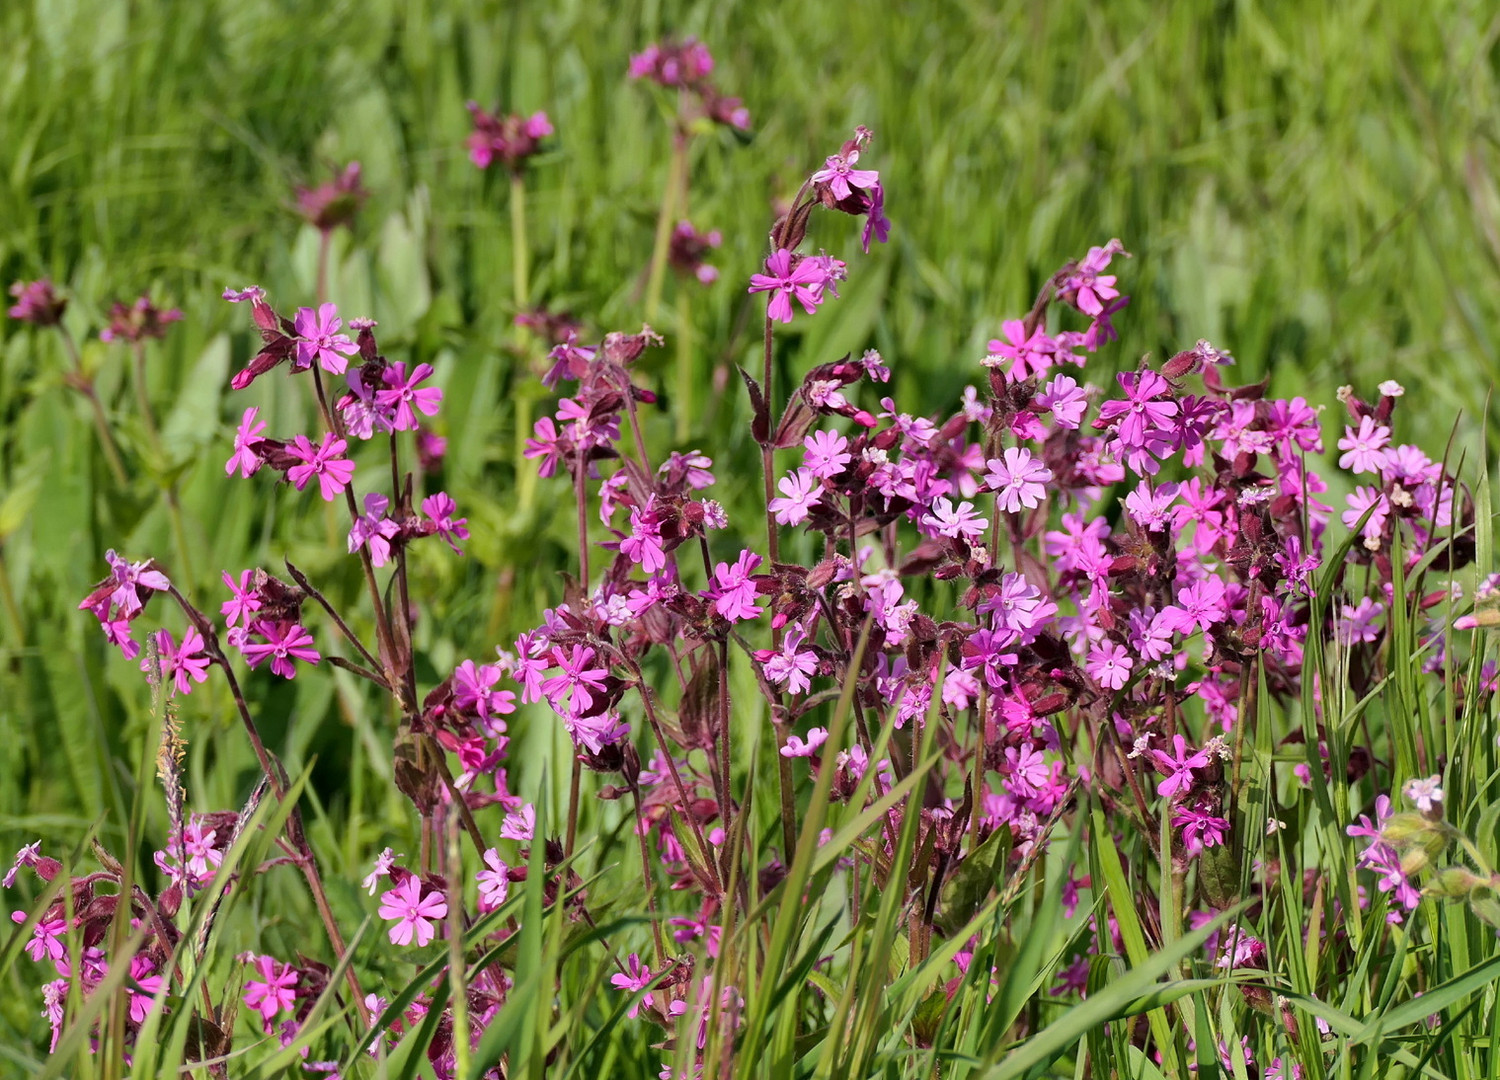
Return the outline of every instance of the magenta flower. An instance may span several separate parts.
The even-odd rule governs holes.
[[[300,308],[294,320],[294,328],[299,339],[296,346],[296,364],[303,370],[315,361],[325,370],[333,374],[343,375],[348,365],[348,358],[358,353],[358,346],[345,335],[338,333],[342,326],[335,303],[322,303],[315,313],[311,308]]]
[[[1115,643],[1105,640],[1090,650],[1085,666],[1086,672],[1099,683],[1111,690],[1119,690],[1128,682],[1134,662],[1124,647]]]
[[[1168,528],[1172,520],[1172,507],[1177,495],[1178,485],[1174,483],[1159,484],[1153,489],[1149,482],[1144,481],[1125,498],[1125,506],[1128,514],[1138,525],[1151,532],[1159,532]]]
[[[559,648],[554,650],[553,657],[562,672],[545,681],[540,688],[556,712],[562,715],[578,715],[588,711],[594,703],[594,693],[603,693],[608,675],[608,669],[591,666],[597,652],[591,647],[574,644],[570,655]]]
[[[777,485],[783,497],[773,498],[768,505],[778,523],[784,525],[798,525],[808,520],[812,508],[819,504],[823,488],[817,477],[805,467],[781,479]]]
[[[478,907],[481,912],[493,911],[501,906],[507,899],[509,886],[508,867],[501,859],[496,848],[488,848],[482,856],[487,868],[476,872],[476,881],[478,885]]]
[[[54,326],[59,324],[67,304],[66,298],[59,296],[50,280],[46,278],[31,282],[17,281],[10,286],[9,292],[18,302],[8,309],[8,315],[12,318],[39,326]]]
[[[1349,508],[1340,515],[1342,523],[1351,529],[1357,526],[1367,510],[1373,509],[1362,530],[1363,542],[1366,547],[1372,549],[1379,547],[1381,535],[1390,511],[1390,502],[1381,490],[1368,486],[1361,486],[1345,498]]]
[[[869,205],[861,235],[862,251],[868,255],[872,240],[883,244],[888,241],[891,223],[884,213],[884,199],[883,186],[877,183],[868,193]]]
[[[414,874],[393,889],[382,895],[378,914],[382,919],[395,920],[395,925],[389,928],[389,939],[395,945],[408,946],[415,936],[418,947],[425,947],[435,936],[434,923],[448,914],[448,905],[441,894],[435,890],[424,894],[422,880]]]
[[[348,534],[348,552],[352,554],[362,547],[367,547],[374,567],[382,567],[389,561],[391,553],[391,540],[400,534],[400,526],[385,515],[390,501],[383,495],[372,492],[364,496],[365,513],[356,519]]]
[[[66,919],[60,918],[50,919],[42,918],[34,925],[31,940],[23,947],[34,962],[41,962],[44,958],[49,959],[55,963],[66,962],[67,950],[63,937],[67,927]],[[24,922],[27,916],[22,910],[12,913],[12,920],[18,924]]]
[[[761,557],[747,549],[742,551],[734,564],[719,562],[714,569],[714,581],[704,597],[714,601],[714,606],[719,615],[732,622],[759,617],[763,611],[756,603],[757,590],[751,576],[761,563]]]
[[[299,624],[287,622],[272,623],[261,619],[250,627],[250,632],[267,639],[263,643],[246,640],[241,648],[249,667],[255,668],[270,659],[273,673],[288,679],[295,677],[294,659],[311,664],[317,664],[322,658],[313,646],[313,639],[309,632]]]
[[[523,843],[532,841],[535,833],[535,806],[527,802],[513,812],[508,812],[502,823],[500,835],[502,839],[511,839]]]
[[[237,583],[226,571],[221,572],[222,579],[231,592],[231,599],[221,604],[221,614],[226,618],[226,626],[233,627],[239,624],[249,626],[252,615],[261,609],[262,603],[259,593],[252,585],[253,570],[242,570]]]
[[[434,530],[441,536],[454,552],[461,555],[462,551],[456,541],[468,539],[470,534],[467,528],[467,518],[453,518],[456,508],[454,500],[445,492],[439,492],[422,500],[421,509],[428,517]]]
[[[192,682],[203,683],[206,679],[210,660],[203,652],[205,641],[196,629],[190,628],[185,632],[181,647],[176,644],[171,633],[163,628],[155,633],[157,648],[157,674],[164,683],[170,680],[174,683],[173,693],[189,694]],[[142,659],[142,671],[149,671],[149,659]]]
[[[1102,247],[1091,247],[1088,253],[1065,283],[1063,289],[1065,293],[1073,294],[1073,301],[1080,311],[1091,316],[1098,316],[1104,309],[1105,303],[1119,296],[1118,290],[1113,287],[1117,278],[1113,275],[1103,275],[1102,271],[1109,265],[1113,253],[1123,253],[1123,248],[1118,240],[1112,240]]]
[[[1022,320],[1007,320],[1002,325],[1003,338],[991,339],[988,344],[991,356],[1010,361],[1010,367],[1004,374],[1009,382],[1019,382],[1031,377],[1045,373],[1053,364],[1058,350],[1058,344],[1038,325],[1028,337]],[[998,362],[987,359],[986,366],[998,366]]]
[[[245,410],[234,440],[234,452],[225,465],[226,475],[233,475],[237,469],[247,478],[256,472],[262,464],[262,460],[256,448],[264,441],[260,434],[266,430],[266,424],[257,422],[258,408],[252,407]]]
[[[1202,809],[1179,807],[1172,817],[1172,825],[1183,830],[1184,849],[1190,855],[1196,855],[1208,848],[1224,844],[1231,824],[1225,818],[1210,814]]]
[[[295,989],[298,979],[298,972],[289,964],[280,964],[269,956],[261,955],[254,958],[255,966],[260,975],[260,980],[249,979],[245,982],[243,1000],[246,1006],[260,1014],[266,1032],[270,1034],[272,1019],[282,1011],[292,1009],[295,1004]]]
[[[109,325],[99,332],[100,340],[107,342],[122,340],[134,343],[149,338],[161,339],[165,337],[168,324],[184,319],[183,313],[176,308],[163,310],[156,308],[149,296],[142,296],[130,305],[120,301],[112,303],[109,313]]]
[[[437,415],[442,397],[442,390],[435,387],[418,387],[420,383],[433,373],[433,368],[425,363],[416,364],[408,378],[405,362],[397,362],[386,368],[381,377],[389,389],[378,391],[376,395],[378,402],[386,408],[395,410],[394,426],[396,430],[417,430],[419,424],[414,409],[429,417]]]
[[[156,965],[150,958],[139,954],[131,958],[129,968],[130,980],[132,984],[129,989],[129,1017],[132,1023],[143,1024],[155,1005],[154,998],[164,984],[164,978],[156,972]]]
[[[1042,752],[1029,742],[1024,742],[1019,747],[1011,746],[1005,748],[1003,761],[999,770],[1002,776],[1002,783],[1006,790],[1020,798],[1031,798],[1040,793],[1050,782],[1051,770]]]
[[[350,483],[355,470],[355,464],[342,456],[348,444],[330,432],[325,434],[321,444],[315,449],[305,435],[298,435],[286,448],[286,453],[302,463],[288,468],[287,477],[300,492],[315,475],[318,480],[322,497],[327,501],[333,501]]]
[[[1190,634],[1199,629],[1206,631],[1226,618],[1226,587],[1223,581],[1215,576],[1209,576],[1202,581],[1184,588],[1179,592],[1176,603],[1163,609],[1164,625],[1177,632]]]
[[[523,452],[523,456],[529,459],[540,458],[539,476],[545,479],[554,475],[565,451],[564,436],[560,435],[552,417],[543,417],[534,422],[533,428],[534,436],[525,440]]]
[[[778,249],[765,262],[767,274],[753,274],[748,291],[752,293],[767,291],[772,292],[767,311],[769,319],[788,324],[794,315],[791,302],[794,297],[809,315],[814,314],[823,300],[823,289],[828,280],[828,272],[815,258],[798,256],[788,249]]]
[[[810,676],[816,672],[818,661],[816,653],[803,647],[806,640],[806,634],[802,626],[798,624],[789,629],[779,651],[768,650],[758,651],[756,656],[762,663],[767,680],[776,685],[784,685],[791,694],[804,694],[810,687]]]
[[[1073,430],[1079,427],[1087,407],[1086,391],[1071,377],[1059,374],[1049,381],[1035,399],[1036,406],[1052,412],[1056,424],[1062,428]]]
[[[1379,638],[1382,629],[1378,621],[1385,612],[1384,605],[1365,597],[1361,598],[1357,606],[1343,604],[1336,625],[1337,638],[1343,644],[1348,645],[1358,642],[1366,643],[1375,641]]]
[[[851,149],[844,153],[827,157],[824,167],[812,174],[811,180],[816,183],[827,183],[836,200],[842,201],[849,198],[854,188],[868,191],[878,185],[879,175],[876,170],[864,170],[855,168],[859,155],[859,149]]]
[[[824,479],[830,479],[840,474],[852,460],[852,455],[847,452],[848,440],[838,433],[829,431],[816,431],[804,437],[804,465],[813,476]]]
[[[655,977],[647,966],[643,964],[637,954],[631,952],[627,961],[627,971],[611,976],[611,985],[617,989],[632,993],[639,992],[649,985]],[[633,1003],[626,1014],[634,1020],[641,1005],[651,1008],[654,1006],[653,995],[648,993],[637,1003]]]
[[[980,537],[986,529],[985,519],[975,511],[971,503],[962,501],[956,506],[947,497],[938,497],[932,504],[931,510],[920,519],[922,525],[936,535],[959,539],[970,542]]]
[[[473,713],[483,719],[488,719],[491,713],[499,715],[509,714],[515,712],[514,693],[508,690],[493,690],[503,673],[499,665],[477,665],[471,660],[466,659],[455,670],[452,677],[453,704],[462,711]],[[498,730],[505,730],[502,722]]]
[[[620,541],[619,550],[635,564],[640,565],[647,574],[655,574],[666,566],[665,551],[659,535],[659,526],[639,510],[631,510],[631,521],[632,535]]]
[[[1389,443],[1391,432],[1389,427],[1376,424],[1371,416],[1362,416],[1357,430],[1346,425],[1344,436],[1338,440],[1338,449],[1345,451],[1338,460],[1339,467],[1358,473],[1381,473],[1386,467],[1386,456],[1384,452]]]
[[[1011,513],[1019,512],[1022,508],[1035,509],[1045,496],[1045,484],[1053,479],[1053,473],[1041,462],[1034,460],[1031,451],[1024,448],[1010,447],[1005,450],[1003,459],[988,459],[987,464],[989,471],[984,478],[988,487],[995,492],[998,504],[1002,510]]]
[[[1190,753],[1184,736],[1174,735],[1173,740],[1174,751],[1171,755],[1156,749],[1149,750],[1150,758],[1167,777],[1157,787],[1158,795],[1169,799],[1190,788],[1194,782],[1193,771],[1207,766],[1211,761],[1208,749],[1201,749]]]
[[[1117,433],[1121,441],[1129,448],[1146,447],[1149,436],[1158,431],[1170,427],[1172,419],[1179,413],[1179,405],[1173,400],[1157,400],[1162,396],[1171,394],[1171,385],[1157,372],[1146,370],[1138,372],[1125,372],[1118,375],[1118,381],[1126,395],[1126,400],[1111,400],[1104,403],[1099,410],[1099,421],[1106,423],[1118,420]]]

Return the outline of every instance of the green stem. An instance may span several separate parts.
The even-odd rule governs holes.
[[[654,321],[661,300],[672,232],[677,212],[678,192],[685,184],[687,135],[679,129],[673,133],[673,147],[656,228],[652,258],[649,270],[645,308],[645,320],[648,324]]]
[[[137,341],[132,344],[133,364],[133,379],[138,408],[149,439],[159,457],[161,454],[161,447],[157,425],[149,400],[147,389],[145,356],[143,343]]]
[[[529,250],[526,223],[526,208],[524,178],[517,174],[512,174],[510,181],[511,198],[510,204],[512,235],[513,281],[514,300],[518,315],[529,305]]]
[[[676,441],[680,444],[685,444],[691,433],[691,420],[696,414],[695,373],[693,359],[693,329],[691,319],[691,291],[687,282],[679,282],[676,299],[677,339],[676,359],[677,363],[677,400],[674,404]]]
[[[94,422],[101,446],[118,486],[125,487],[129,481],[106,416],[91,379],[84,374],[79,351],[73,337],[64,324],[58,323],[58,328],[72,366],[73,384],[86,398],[90,404]]]
[[[24,625],[11,582],[6,564],[4,548],[0,546],[0,604],[4,607],[14,640],[14,644],[18,650],[24,645],[25,639]]]

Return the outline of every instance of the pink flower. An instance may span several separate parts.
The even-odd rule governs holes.
[[[1045,496],[1045,484],[1053,479],[1053,473],[1042,463],[1034,460],[1030,449],[1012,447],[1005,449],[1003,459],[988,459],[987,464],[989,470],[984,479],[989,488],[996,493],[997,501],[1002,510],[1011,513],[1019,512],[1022,508],[1031,509],[1037,507]]]
[[[248,478],[260,468],[262,460],[256,448],[264,441],[260,434],[266,430],[266,423],[257,423],[258,407],[252,407],[245,410],[234,440],[234,452],[225,465],[226,475],[233,475],[238,469],[242,476]]]
[[[956,506],[947,497],[938,497],[932,504],[931,511],[921,517],[921,525],[937,535],[971,541],[981,536],[986,528],[985,519],[975,511],[971,503],[963,501]]]
[[[796,256],[789,249],[778,249],[765,262],[767,274],[753,274],[748,291],[752,293],[769,291],[773,293],[768,306],[768,316],[773,320],[784,323],[790,322],[793,314],[791,302],[794,297],[809,315],[814,314],[824,298],[822,294],[828,277],[824,268],[815,258]]]
[[[221,572],[222,580],[231,592],[231,599],[221,604],[221,613],[226,619],[226,626],[233,627],[238,624],[249,625],[253,614],[261,609],[262,603],[258,590],[252,586],[253,572],[248,569],[241,571],[237,584],[227,571]]]
[[[385,496],[372,492],[365,495],[364,500],[365,513],[356,519],[348,534],[348,551],[352,554],[361,547],[367,547],[374,567],[383,567],[391,556],[391,540],[400,533],[400,526],[385,515],[390,502]]]
[[[1170,755],[1160,750],[1151,749],[1149,753],[1152,760],[1162,772],[1167,773],[1166,777],[1157,787],[1158,794],[1165,798],[1171,798],[1191,787],[1194,781],[1193,771],[1207,766],[1211,761],[1209,751],[1202,749],[1189,753],[1188,744],[1182,735],[1173,735],[1174,752]]]
[[[164,629],[156,631],[155,637],[157,648],[157,673],[164,683],[169,680],[174,682],[173,694],[178,693],[186,694],[190,692],[192,683],[203,683],[206,679],[210,660],[203,652],[205,641],[196,629],[188,628],[179,649],[170,632]],[[142,671],[149,671],[149,660],[142,660]]]
[[[161,989],[164,983],[163,977],[157,973],[155,963],[147,957],[139,954],[132,957],[129,968],[130,980],[134,985],[129,988],[129,1017],[132,1023],[140,1024],[144,1022],[155,1005],[154,998]]]
[[[988,346],[991,356],[1010,361],[1010,366],[1004,374],[1008,382],[1020,382],[1035,375],[1043,374],[1052,366],[1058,349],[1057,343],[1038,325],[1028,337],[1022,320],[1007,320],[1002,325],[1003,338],[989,340]],[[999,364],[986,360],[987,367]]]
[[[288,454],[303,463],[289,467],[286,475],[300,492],[315,475],[318,479],[321,494],[325,501],[332,501],[350,484],[355,468],[354,463],[341,456],[347,447],[345,440],[336,438],[331,432],[326,433],[321,444],[315,449],[305,436],[299,435],[285,448]]]
[[[445,492],[439,492],[422,500],[421,508],[431,521],[433,527],[456,554],[463,554],[455,540],[465,540],[469,538],[466,518],[453,518],[456,508],[454,500]]]
[[[272,1020],[280,1012],[291,1009],[295,1004],[294,989],[298,980],[298,972],[289,964],[279,964],[270,956],[255,956],[254,964],[262,979],[246,981],[243,996],[244,1004],[260,1014],[266,1031],[270,1034]]]
[[[1223,581],[1214,575],[1194,584],[1184,588],[1179,592],[1176,603],[1163,609],[1162,613],[1164,625],[1170,629],[1185,634],[1190,634],[1199,629],[1205,631],[1226,619],[1226,587]]]
[[[417,364],[408,378],[405,362],[397,362],[386,368],[381,377],[389,389],[376,392],[377,401],[386,408],[395,410],[394,426],[396,430],[417,430],[419,424],[414,409],[431,418],[438,412],[443,393],[439,388],[417,386],[433,373],[433,368],[425,363]]]
[[[362,880],[361,884],[372,897],[377,890],[379,879],[390,876],[392,867],[396,858],[402,857],[394,854],[392,849],[387,847],[380,853],[375,858],[371,872]]]
[[[778,523],[784,525],[798,525],[808,520],[811,509],[819,504],[823,488],[817,477],[808,468],[804,467],[778,481],[778,489],[783,493],[783,497],[773,498],[768,505]]]
[[[816,183],[827,183],[836,200],[842,201],[849,198],[852,193],[851,188],[870,190],[878,185],[879,175],[876,170],[862,170],[854,167],[859,158],[859,149],[851,149],[843,154],[826,157],[825,167],[812,174],[811,180]]]
[[[66,920],[62,918],[50,919],[42,918],[34,925],[31,940],[23,947],[34,962],[41,962],[45,957],[56,963],[66,961],[67,949],[63,937],[67,927]],[[12,920],[18,924],[23,923],[27,917],[24,911],[12,912]]]
[[[499,665],[477,665],[471,660],[466,659],[455,670],[452,677],[453,703],[458,709],[487,720],[491,713],[503,715],[515,712],[514,693],[508,690],[493,690],[503,673]],[[502,723],[498,730],[505,730]]]
[[[588,711],[594,703],[593,693],[603,692],[608,675],[608,668],[595,668],[590,665],[597,654],[592,647],[574,644],[570,656],[561,649],[554,649],[553,658],[562,669],[561,673],[546,680],[540,689],[548,699],[555,711],[564,715],[577,715]]]
[[[246,641],[242,648],[247,664],[253,669],[270,659],[272,672],[288,679],[295,677],[294,658],[315,665],[322,657],[313,647],[313,638],[300,624],[285,622],[275,623],[260,619],[250,627],[250,631],[267,639],[264,643]]]
[[[1035,399],[1036,405],[1051,412],[1058,427],[1071,430],[1077,429],[1087,408],[1086,391],[1072,378],[1066,375],[1058,375],[1049,381]]]
[[[1177,808],[1172,818],[1172,826],[1183,829],[1184,850],[1190,855],[1196,855],[1208,848],[1223,844],[1231,826],[1227,819],[1210,814],[1200,809]]]
[[[404,946],[410,944],[414,935],[419,947],[425,947],[435,936],[434,922],[446,916],[448,912],[447,902],[439,892],[433,891],[423,895],[423,884],[419,877],[411,874],[403,883],[382,895],[378,915],[384,919],[397,921],[389,930],[389,939],[394,944]]]
[[[812,757],[821,746],[825,744],[828,738],[828,731],[818,726],[808,731],[805,741],[795,734],[789,735],[785,746],[780,749],[781,756],[789,758]]]
[[[649,985],[655,977],[646,965],[641,962],[638,954],[631,953],[627,961],[627,971],[611,976],[611,985],[617,989],[632,993],[639,992]],[[633,1002],[626,1016],[633,1019],[637,1016],[640,1004],[650,1008],[654,1005],[653,996],[647,993],[638,1004]]]
[[[619,549],[633,564],[640,565],[647,574],[655,574],[666,566],[665,551],[659,535],[659,526],[639,510],[632,510],[630,520],[633,535],[620,541]]]
[[[715,567],[713,584],[704,597],[713,600],[715,609],[719,615],[732,622],[759,617],[763,610],[756,604],[756,586],[750,575],[761,565],[761,557],[747,550],[743,550],[734,564],[720,562]]]
[[[539,476],[545,479],[554,475],[566,449],[564,441],[565,436],[559,434],[557,427],[551,417],[542,417],[533,424],[533,437],[527,438],[524,443],[523,456],[529,459],[541,459],[539,467]]]
[[[1178,486],[1175,482],[1156,485],[1154,489],[1148,481],[1144,481],[1126,497],[1125,506],[1130,516],[1137,524],[1151,532],[1160,532],[1167,528],[1171,522],[1172,514],[1171,507],[1176,498]]]
[[[1385,611],[1384,605],[1365,597],[1360,599],[1358,605],[1343,604],[1336,625],[1337,638],[1342,643],[1347,645],[1357,642],[1372,642],[1378,639],[1382,629],[1378,621]]]
[[[1113,240],[1101,247],[1091,247],[1088,253],[1064,284],[1063,292],[1074,294],[1073,301],[1081,312],[1097,317],[1104,309],[1104,303],[1120,295],[1114,287],[1116,276],[1101,273],[1109,264],[1114,253],[1125,253],[1118,240]]]
[[[295,331],[300,339],[296,347],[298,368],[307,368],[316,360],[323,369],[333,374],[342,375],[348,366],[348,357],[358,353],[358,346],[345,335],[338,333],[343,321],[338,317],[336,304],[323,302],[315,313],[311,308],[300,308],[294,320]]]
[[[508,868],[495,848],[488,848],[482,856],[487,868],[476,873],[476,880],[478,887],[478,905],[481,912],[494,911],[506,901],[509,887]]]
[[[818,661],[816,653],[802,647],[807,637],[800,623],[792,627],[783,640],[780,651],[765,650],[756,653],[757,659],[761,660],[766,678],[775,685],[785,684],[788,692],[795,694],[805,693],[810,687],[810,676],[816,672]]]
[[[848,440],[838,433],[829,431],[817,431],[806,436],[803,441],[805,467],[813,476],[823,479],[830,479],[840,474],[852,460],[852,456],[848,451]]]
[[[502,839],[510,839],[525,843],[533,840],[535,831],[535,808],[533,804],[526,803],[514,812],[508,812],[502,823],[500,835]]]
[[[1391,432],[1389,427],[1376,425],[1372,417],[1362,416],[1357,430],[1346,425],[1344,437],[1338,440],[1338,449],[1345,451],[1338,460],[1339,468],[1348,469],[1356,473],[1381,473],[1386,465],[1385,449],[1389,442]]]
[[[1119,690],[1128,682],[1134,661],[1123,646],[1106,640],[1090,650],[1085,666],[1087,673],[1103,686],[1111,690]]]

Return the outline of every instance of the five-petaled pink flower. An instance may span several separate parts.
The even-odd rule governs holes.
[[[245,410],[234,440],[234,452],[225,465],[226,475],[233,475],[238,469],[242,476],[248,478],[260,468],[262,460],[256,449],[263,441],[262,435],[267,425],[263,422],[257,422],[258,407],[250,407]]]
[[[763,610],[756,604],[757,589],[751,576],[761,563],[761,556],[743,549],[735,563],[720,562],[715,567],[712,587],[704,594],[705,598],[712,599],[717,613],[732,622],[759,617]]]
[[[433,528],[444,540],[454,552],[461,555],[462,551],[456,541],[470,537],[466,518],[453,518],[456,508],[454,500],[445,492],[438,492],[422,501],[421,508],[430,520]]]
[[[808,468],[804,467],[778,481],[778,488],[782,493],[782,497],[772,498],[767,507],[774,515],[777,522],[783,525],[798,525],[808,520],[812,508],[819,504],[823,489],[817,477]]]
[[[1037,507],[1045,496],[1045,484],[1053,479],[1053,472],[1042,463],[1033,459],[1031,450],[1011,446],[1004,451],[1003,459],[988,459],[987,464],[990,471],[985,475],[985,482],[996,495],[998,505],[1006,512],[1017,513],[1023,508],[1030,509]]]
[[[1111,690],[1120,690],[1129,679],[1134,662],[1124,647],[1115,643],[1105,640],[1090,650],[1085,666],[1087,673],[1103,686]]]
[[[155,635],[157,650],[157,674],[163,682],[171,681],[175,684],[172,693],[188,694],[191,689],[191,683],[204,683],[211,660],[204,653],[205,641],[196,629],[188,628],[179,647],[167,629],[158,630]],[[150,656],[142,660],[142,671],[150,671]]]
[[[1045,372],[1053,365],[1059,346],[1039,325],[1028,335],[1023,320],[1007,320],[1002,325],[1003,338],[991,339],[988,344],[991,356],[1010,361],[1010,366],[1005,372],[1005,378],[1011,382],[1020,382]],[[987,366],[996,366],[987,360]]]
[[[1339,467],[1358,473],[1380,473],[1386,465],[1385,450],[1389,443],[1391,431],[1389,427],[1376,424],[1371,416],[1362,416],[1358,429],[1346,426],[1344,436],[1338,440],[1338,448],[1344,452],[1338,460]]]
[[[327,501],[332,501],[350,484],[356,464],[341,456],[347,447],[345,440],[337,438],[331,433],[326,433],[321,444],[315,449],[305,435],[298,435],[286,448],[287,453],[302,462],[287,469],[287,477],[300,492],[315,475],[318,480],[322,497]]]
[[[260,975],[260,980],[249,979],[245,982],[243,1000],[246,1006],[260,1014],[267,1034],[271,1031],[271,1022],[278,1013],[292,1008],[295,1003],[295,988],[298,981],[298,972],[289,964],[281,964],[269,956],[261,955],[254,958],[255,967]]]
[[[375,568],[383,567],[391,556],[391,540],[401,532],[399,524],[385,515],[390,501],[379,493],[369,492],[364,497],[365,513],[356,519],[348,534],[348,550],[351,554],[365,546],[369,551],[371,563]]]
[[[851,187],[868,191],[879,183],[878,171],[854,168],[860,156],[858,149],[850,149],[847,153],[827,157],[823,168],[812,174],[811,180],[816,183],[827,183],[836,200],[843,201],[852,195]]]
[[[335,303],[322,303],[316,312],[310,308],[300,308],[294,320],[294,328],[299,339],[296,347],[298,368],[308,368],[315,360],[325,371],[342,376],[348,365],[348,357],[358,353],[358,346],[345,335],[338,333],[342,326]]]
[[[1207,767],[1211,759],[1209,751],[1205,749],[1190,752],[1186,739],[1181,735],[1173,735],[1173,754],[1153,749],[1149,751],[1152,760],[1167,777],[1158,784],[1158,794],[1169,799],[1190,788],[1194,782],[1193,770]]]
[[[642,963],[638,954],[633,953],[628,956],[626,972],[618,973],[611,977],[611,983],[615,988],[632,993],[640,991],[650,984],[655,977],[648,967]],[[632,1019],[636,1017],[640,1006],[653,1007],[653,995],[647,992],[639,1002],[633,1002],[626,1015]]]
[[[604,691],[609,670],[592,666],[596,653],[592,647],[574,644],[570,655],[559,649],[554,650],[554,659],[562,671],[542,683],[541,690],[557,713],[567,715],[579,715],[589,710],[594,702],[594,693]]]
[[[447,916],[448,906],[442,894],[435,890],[424,894],[423,884],[420,878],[413,874],[400,884],[382,895],[378,915],[384,919],[397,921],[389,930],[389,939],[393,944],[405,946],[411,943],[414,936],[419,947],[426,946],[435,936],[434,922]]]
[[[313,639],[310,633],[299,624],[286,622],[272,623],[266,620],[259,620],[250,626],[250,632],[265,638],[265,643],[245,640],[241,648],[249,667],[255,668],[270,659],[272,672],[289,680],[295,676],[294,659],[317,665],[322,657],[313,646]]]
[[[962,501],[956,506],[947,497],[938,497],[933,503],[930,512],[921,517],[921,523],[925,528],[938,535],[972,541],[982,535],[986,527],[984,518],[975,511],[971,503]]]
[[[829,276],[823,264],[813,257],[796,256],[790,249],[778,249],[765,261],[766,274],[753,274],[748,291],[752,293],[767,291],[773,292],[767,309],[768,317],[784,324],[791,321],[793,313],[791,301],[794,297],[809,315],[815,313],[823,298],[823,290]]]
[[[419,423],[414,409],[429,417],[437,415],[443,394],[440,388],[419,386],[434,370],[429,364],[419,362],[407,376],[405,362],[397,362],[386,368],[382,376],[387,388],[376,393],[379,404],[395,411],[394,426],[396,430],[417,430]]]

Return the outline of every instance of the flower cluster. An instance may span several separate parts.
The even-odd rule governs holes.
[[[528,117],[517,115],[492,115],[481,108],[472,100],[466,104],[475,127],[468,139],[469,156],[476,168],[487,169],[497,160],[513,175],[519,176],[530,158],[540,152],[542,140],[554,134],[554,129],[545,112],[537,112]]]
[[[641,53],[631,56],[628,71],[631,79],[652,81],[666,88],[678,90],[695,102],[695,112],[714,122],[747,131],[751,123],[749,111],[738,98],[722,95],[711,79],[714,60],[707,46],[693,37],[679,41],[668,40],[648,45]]]

